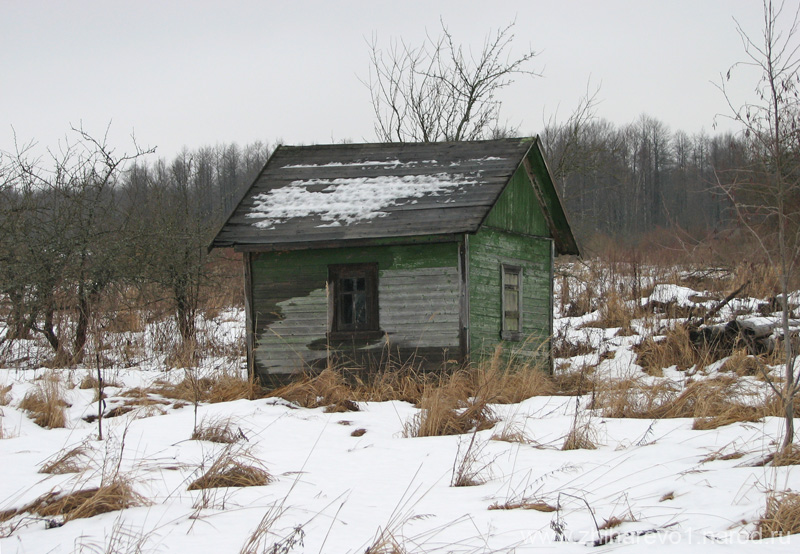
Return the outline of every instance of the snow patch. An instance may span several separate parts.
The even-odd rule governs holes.
[[[368,220],[389,215],[384,210],[389,207],[407,204],[421,197],[452,193],[459,186],[478,183],[462,174],[439,173],[432,175],[419,175],[297,180],[288,185],[256,196],[254,205],[247,217],[258,220],[254,224],[257,228],[268,229],[295,218],[317,216],[324,222],[322,226],[348,225],[358,221]]]

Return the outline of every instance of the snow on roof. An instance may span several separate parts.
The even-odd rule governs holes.
[[[246,217],[257,220],[252,225],[264,229],[271,229],[276,225],[297,217],[319,216],[324,223],[318,227],[345,225],[361,220],[366,220],[389,215],[384,210],[388,207],[414,203],[414,199],[426,196],[437,196],[453,192],[458,186],[478,183],[462,174],[440,173],[429,175],[383,176],[349,178],[296,180],[283,187],[254,196],[254,205]]]
[[[280,169],[313,168],[338,167],[378,166],[411,167],[421,164],[436,164],[437,160],[426,160],[403,162],[396,159],[383,161],[371,160],[347,163],[341,162],[332,162],[321,164],[295,164],[285,165]]]

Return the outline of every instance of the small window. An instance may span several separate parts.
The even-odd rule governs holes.
[[[502,265],[502,327],[501,338],[505,340],[512,340],[517,341],[522,339],[523,333],[522,306],[522,268],[517,266]]]
[[[329,276],[328,280],[331,314],[329,339],[370,339],[381,336],[378,321],[377,276],[377,264],[350,264],[346,265],[329,265]]]

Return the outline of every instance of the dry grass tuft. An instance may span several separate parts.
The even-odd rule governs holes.
[[[485,398],[489,403],[504,404],[514,404],[535,396],[551,395],[556,391],[552,380],[545,369],[535,362],[527,363],[518,363],[513,357],[503,364],[499,347],[490,361],[469,369],[467,375],[471,382],[470,396]]]
[[[191,436],[191,440],[197,440],[206,441],[224,444],[232,444],[242,439],[243,435],[236,425],[235,426],[230,418],[217,417],[215,418],[203,419],[200,423],[194,430]]]
[[[576,370],[566,371],[556,371],[552,379],[553,385],[555,389],[555,394],[570,396],[579,396],[591,391],[596,387],[593,376],[595,367],[585,365]]]
[[[435,374],[418,371],[410,364],[406,364],[400,367],[389,366],[378,372],[361,377],[356,377],[356,394],[359,400],[381,402],[395,400],[416,404],[420,402],[425,385],[439,378]]]
[[[768,495],[766,510],[764,514],[757,523],[757,528],[754,534],[756,539],[775,537],[800,533],[800,493],[786,491],[784,492],[773,492]]]
[[[197,479],[190,484],[187,490],[200,490],[212,488],[264,486],[272,482],[273,478],[258,460],[243,449],[235,449],[228,445],[211,464],[209,468]]]
[[[278,520],[284,515],[287,510],[282,503],[270,507],[254,530],[250,534],[247,540],[241,549],[239,554],[287,554],[297,546],[302,548],[305,535],[302,525],[297,525],[287,534],[283,536],[278,535],[273,529]]]
[[[145,498],[136,493],[129,481],[118,476],[109,482],[98,487],[93,487],[65,493],[54,492],[48,493],[38,498],[29,504],[13,512],[12,516],[23,513],[34,513],[44,517],[61,516],[66,521],[83,518],[87,518],[105,513],[148,504]]]
[[[760,364],[753,356],[749,355],[746,349],[737,349],[732,354],[719,368],[719,372],[733,372],[739,376],[752,376],[761,375]]]
[[[502,504],[495,502],[487,508],[490,510],[511,510],[516,509],[533,510],[547,513],[557,511],[556,507],[544,501],[535,499],[520,499],[522,500],[509,501]]]
[[[502,425],[500,429],[493,434],[489,440],[493,440],[513,443],[530,444],[533,442],[525,435],[524,429],[512,420],[507,420]]]
[[[82,443],[69,449],[65,449],[57,453],[49,459],[45,461],[39,469],[39,473],[48,474],[60,474],[79,473],[88,469],[92,458],[87,443]]]
[[[706,353],[698,351],[691,341],[689,331],[685,326],[679,325],[667,331],[664,338],[658,339],[647,337],[632,349],[637,353],[637,364],[648,374],[654,376],[663,376],[663,368],[676,366],[678,370],[684,371],[698,364],[706,365],[712,362]]]
[[[576,418],[565,439],[561,449],[563,451],[583,449],[597,449],[597,438],[596,433],[589,420],[579,422]]]
[[[0,406],[6,406],[10,403],[11,399],[10,392],[14,384],[10,384],[4,387],[0,387]]]
[[[640,379],[623,379],[601,384],[596,390],[592,407],[601,410],[602,417],[659,419],[666,418],[695,418],[693,428],[699,430],[711,429],[737,422],[748,421],[756,421],[767,415],[764,405],[749,405],[744,402],[746,394],[737,378],[724,376],[690,383],[681,391],[676,383],[666,380],[656,384],[646,384]]]
[[[488,464],[482,461],[482,452],[486,443],[480,444],[476,443],[477,431],[474,431],[466,448],[462,448],[462,443],[459,442],[458,449],[454,461],[450,487],[464,487],[483,485],[486,481],[483,475],[484,471],[488,469]]]
[[[742,458],[745,454],[744,452],[736,451],[726,454],[722,454],[722,450],[711,453],[700,461],[700,463],[706,463],[719,460],[722,461],[738,459]]]
[[[23,398],[19,405],[20,409],[28,411],[37,425],[48,428],[65,428],[67,421],[65,410],[69,405],[63,398],[63,388],[57,374],[48,374],[45,378],[38,382]]]
[[[325,407],[325,412],[336,412],[359,411],[358,406],[355,401],[355,394],[351,388],[346,382],[341,372],[331,369],[325,369],[317,375],[305,375],[300,379],[272,392],[272,395],[277,396],[306,408],[312,408]]]
[[[593,353],[595,349],[589,342],[573,342],[564,336],[556,336],[553,341],[552,354],[553,358],[570,358]]]
[[[660,497],[659,502],[663,502],[675,499],[675,495],[674,491],[669,491],[671,492],[666,493]]]
[[[191,370],[187,370],[183,379],[175,384],[164,382],[157,382],[155,386],[142,392],[139,396],[145,396],[149,393],[158,394],[167,398],[190,403],[199,403],[204,402],[213,403],[226,402],[243,399],[252,400],[264,397],[266,391],[252,378],[247,378],[226,372],[221,373],[213,377],[197,377]]]
[[[630,328],[632,319],[635,317],[635,308],[628,304],[622,296],[616,290],[611,289],[604,297],[599,309],[599,316],[596,320],[586,323],[583,327],[612,328]]]
[[[440,384],[426,386],[418,407],[422,410],[404,425],[404,436],[413,437],[456,435],[489,428],[497,422],[486,397],[470,397],[471,389],[469,375],[464,372],[456,372]]]
[[[772,457],[771,466],[781,466],[800,465],[800,447],[791,444],[787,449],[778,452]]]
[[[661,404],[674,398],[678,393],[678,386],[675,382],[663,381],[655,385],[646,383],[642,378],[624,378],[598,383],[594,391],[592,408],[601,410],[602,417],[615,418],[646,418]]]
[[[603,523],[598,526],[598,530],[606,530],[614,528],[619,526],[627,522],[635,521],[635,519],[629,516],[619,517],[615,516],[611,516],[607,519],[604,519]]]

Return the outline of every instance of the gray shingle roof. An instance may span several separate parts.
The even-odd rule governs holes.
[[[276,149],[259,175],[213,241],[211,247],[268,245],[445,234],[452,234],[476,231],[536,139],[516,138],[473,142],[318,145],[312,146],[281,146]]]

